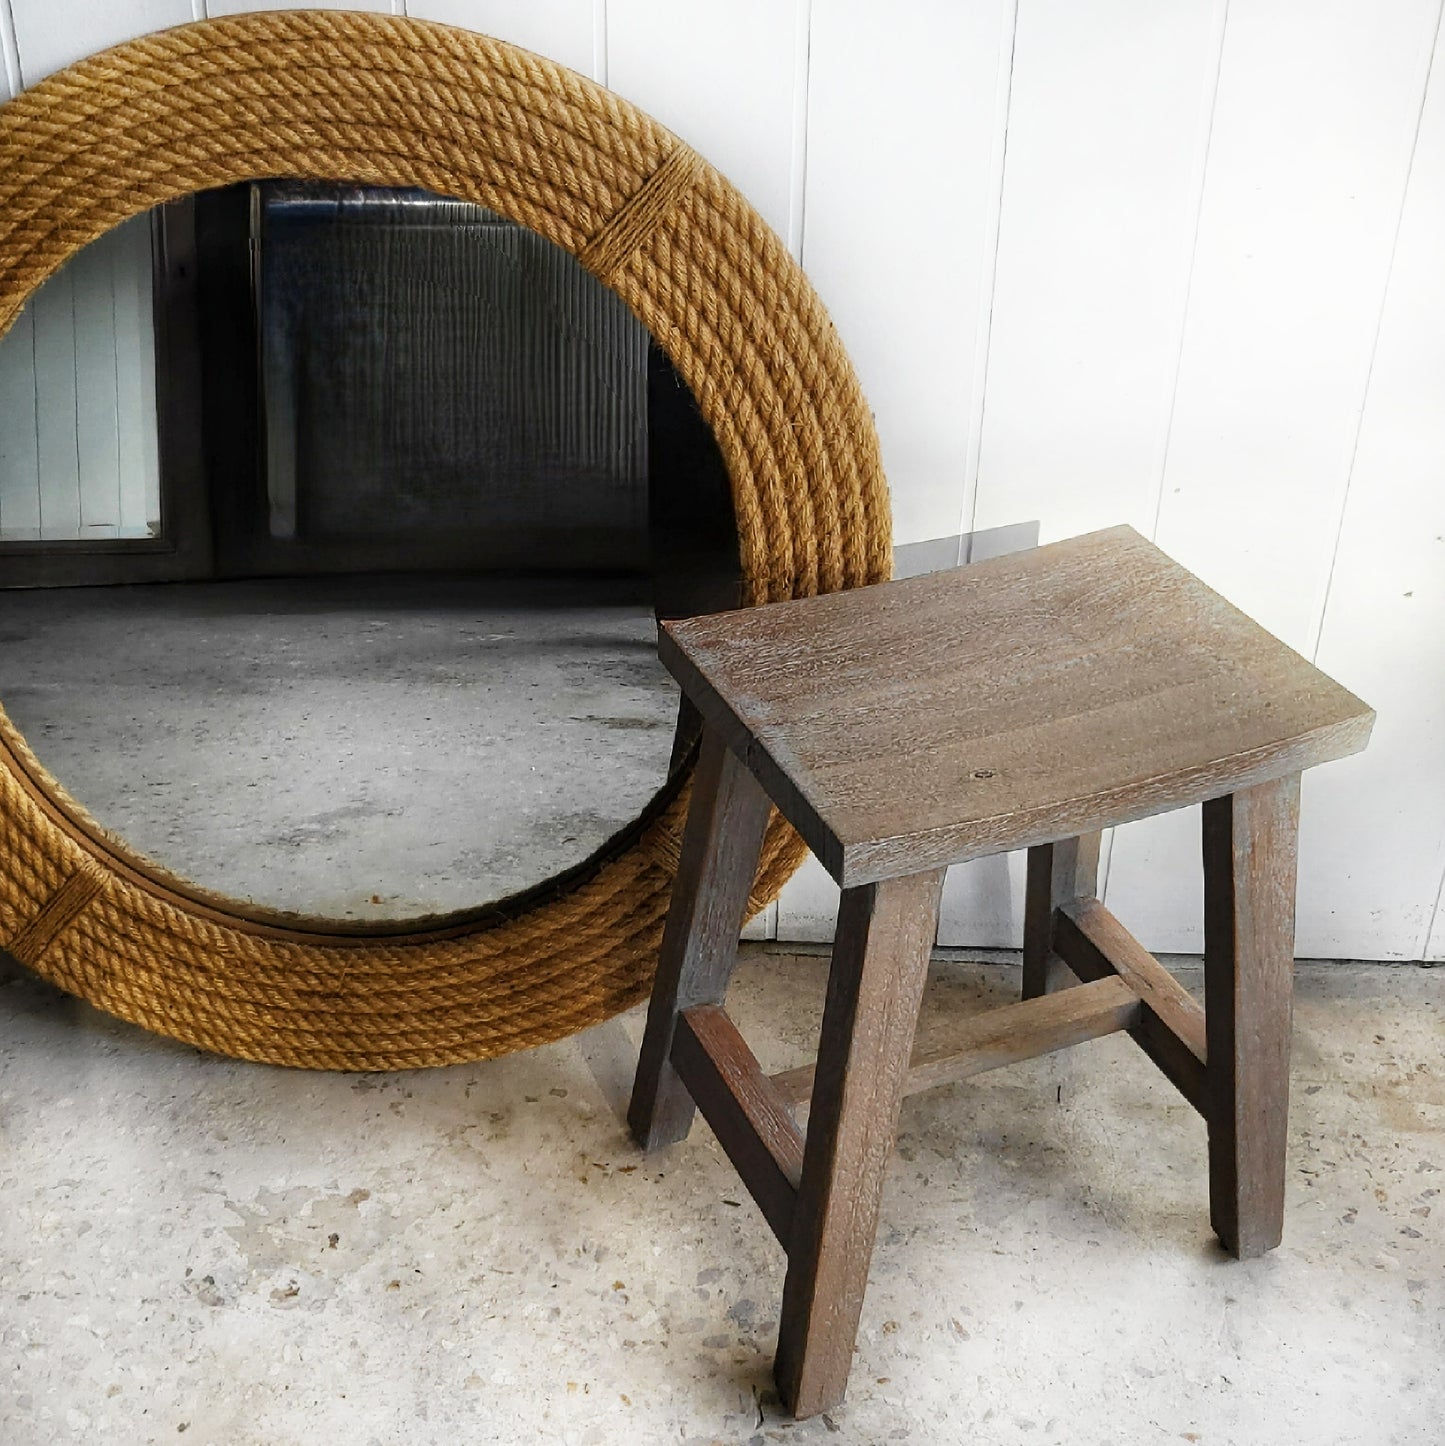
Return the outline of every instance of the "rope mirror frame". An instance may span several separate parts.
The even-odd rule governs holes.
[[[727,462],[738,526],[746,602],[751,605],[882,581],[892,570],[889,507],[872,419],[837,333],[796,261],[735,188],[662,126],[599,85],[533,54],[475,33],[375,13],[265,12],[189,25],[123,44],[49,77],[0,108],[0,337],[37,287],[80,248],[135,214],[204,189],[271,177],[423,188],[493,209],[575,254],[647,327],[693,392]],[[585,864],[520,899],[442,918],[354,926],[254,908],[199,889],[135,853],[99,826],[45,769],[0,709],[0,946],[45,979],[126,1021],[219,1054],[288,1066],[350,1070],[404,1069],[483,1059],[559,1039],[626,1009],[648,993],[679,850],[689,779],[673,779],[636,822]],[[774,816],[749,912],[773,899],[806,850]]]

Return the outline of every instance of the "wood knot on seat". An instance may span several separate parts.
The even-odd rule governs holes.
[[[676,147],[646,181],[612,216],[578,253],[578,258],[589,272],[608,285],[647,243],[662,221],[692,186],[703,165],[702,157],[680,141]]]

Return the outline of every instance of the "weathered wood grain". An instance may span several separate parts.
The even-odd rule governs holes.
[[[844,887],[1073,836],[1230,792],[1357,751],[1366,743],[1373,717],[1367,706],[1262,629],[1126,526],[953,570],[838,594],[663,625],[661,656],[713,725],[726,735],[833,875]]]
[[[725,1011],[712,1004],[685,1009],[678,1021],[671,1055],[672,1063],[785,1250],[790,1240],[803,1161],[804,1141],[784,1101]]]
[[[826,998],[802,1176],[783,1297],[775,1370],[782,1399],[797,1416],[810,1416],[839,1403],[845,1391],[874,1242],[886,1163],[893,1146],[908,1060],[937,919],[943,875],[941,870],[844,890]]]
[[[681,1010],[700,1004],[721,1004],[735,966],[741,925],[770,813],[767,796],[717,734],[709,729],[704,735],[688,817],[628,1117],[634,1137],[648,1151],[683,1138],[691,1126],[695,1105],[670,1062],[676,1021]]]
[[[985,1012],[954,1028],[947,1045],[913,1053],[903,1087],[906,1096],[1134,1027],[1142,1010],[1138,996],[1122,978],[1111,976],[1038,998]],[[808,1065],[771,1076],[777,1094],[792,1107],[812,1098],[816,1066]]]
[[[1299,780],[1296,775],[1209,802],[1204,810],[1206,1020],[1208,1032],[1207,1108],[1211,1222],[1224,1247],[1242,1259],[1262,1254],[1280,1243],[1283,1228],[1292,998]]]

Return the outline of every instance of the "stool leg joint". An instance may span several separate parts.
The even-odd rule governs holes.
[[[1068,986],[1074,982],[1066,962],[1057,951],[1053,938],[1055,912],[1064,905],[1096,894],[1101,835],[1097,832],[1028,849],[1023,966],[1023,997],[1029,1000]]]
[[[1052,945],[1079,978],[1094,981],[1117,974],[1140,997],[1141,1013],[1129,1034],[1197,1110],[1207,1114],[1205,1014],[1199,1005],[1154,956],[1144,949],[1102,903],[1092,898],[1065,904],[1055,912]]]

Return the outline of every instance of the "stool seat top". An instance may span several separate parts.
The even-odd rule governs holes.
[[[835,879],[847,887],[1071,836],[1222,795],[1358,751],[1365,746],[1374,716],[1368,707],[1128,527],[1118,527],[969,566],[845,592],[662,624],[661,658],[708,722],[749,767]]]

